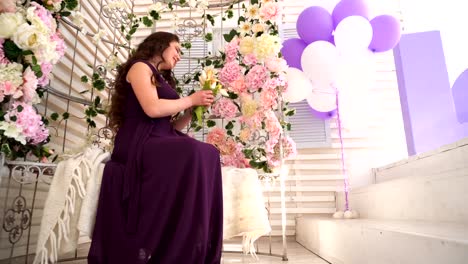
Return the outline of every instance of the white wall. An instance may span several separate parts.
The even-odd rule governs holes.
[[[466,27],[468,24],[468,16],[466,13],[466,2],[458,0],[447,0],[443,1],[433,0],[400,0],[402,13],[405,23],[405,33],[437,30],[441,32],[443,46],[446,59],[447,68],[451,85],[454,83],[457,78],[464,70],[468,68],[468,31]]]

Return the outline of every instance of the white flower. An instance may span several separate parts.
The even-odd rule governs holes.
[[[47,44],[48,40],[48,36],[46,35],[39,29],[36,26],[25,23],[18,27],[17,31],[13,35],[12,39],[18,47],[24,50],[33,50],[37,49],[41,45]]]
[[[53,64],[56,64],[60,58],[59,54],[56,50],[56,42],[50,41],[47,42],[42,44],[37,50],[35,54],[37,58],[38,62],[42,63],[43,62],[49,62]]]
[[[242,35],[250,34],[251,28],[251,24],[248,22],[241,22],[239,26],[239,31],[241,34]]]
[[[0,89],[0,93],[7,95],[11,95],[15,94],[17,89],[23,82],[23,67],[21,64],[14,62],[7,64],[0,64]],[[8,90],[6,90],[8,85]]]
[[[78,11],[72,11],[71,14],[72,21],[74,25],[79,26],[77,27],[82,28],[84,24],[84,18],[82,13]]]
[[[11,122],[1,121],[0,124],[0,130],[3,130],[6,137],[12,138],[24,145],[26,144],[26,139],[23,133],[22,134],[22,129],[17,126],[16,125],[15,123]]]
[[[61,9],[61,2],[62,1],[53,3],[53,8],[54,12],[59,12]]]
[[[94,35],[92,39],[93,39],[93,43],[97,44],[100,43],[101,39],[108,34],[107,33],[105,30],[101,29],[99,29],[99,31]]]
[[[17,31],[18,27],[26,22],[22,14],[17,12],[18,13],[1,13],[0,16],[0,38],[6,39],[9,38]]]
[[[280,38],[278,36],[274,36],[267,34],[263,34],[259,37],[258,37],[256,42],[255,49],[255,54],[259,60],[261,60],[274,56],[280,52],[281,47],[282,47]]]
[[[109,71],[116,69],[119,64],[120,64],[117,56],[116,55],[112,55],[110,56],[109,56],[104,66],[108,72]]]
[[[40,17],[35,14],[36,7],[34,6],[32,6],[27,9],[27,14],[26,16],[28,21],[31,22],[32,25],[36,27],[37,30],[41,32],[45,35],[49,35],[52,29],[54,31],[57,29],[48,27],[41,19]]]
[[[258,19],[259,17],[259,5],[257,4],[253,4],[255,5],[250,5],[247,10],[246,16],[251,19]]]
[[[204,10],[208,9],[209,3],[209,1],[207,0],[198,0],[198,6],[196,6],[200,9]]]
[[[162,5],[162,3],[160,2],[156,2],[158,3],[152,4],[148,7],[148,13],[150,13],[152,11],[156,11],[158,13],[165,9],[166,7]]]
[[[123,1],[113,1],[109,3],[108,2],[107,8],[110,9],[118,8],[119,10],[119,8],[124,9],[127,7],[126,3]]]
[[[266,26],[264,24],[260,23],[257,23],[252,26],[252,30],[254,33],[265,32]]]
[[[198,1],[196,0],[190,0],[188,1],[189,7],[193,8],[196,8],[197,4]]]

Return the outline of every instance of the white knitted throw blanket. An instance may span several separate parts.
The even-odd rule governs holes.
[[[223,206],[224,218],[223,239],[227,239],[241,235],[243,236],[243,251],[245,254],[250,253],[253,257],[257,258],[255,251],[254,242],[260,237],[269,233],[271,229],[265,204],[261,185],[256,171],[252,169],[242,169],[230,167],[222,167],[223,189]]]
[[[58,164],[48,193],[42,218],[35,258],[33,264],[47,264],[49,261],[53,263],[57,262],[59,254],[72,252],[77,248],[78,240],[80,233],[91,237],[94,225],[97,204],[104,165],[103,163],[109,159],[110,154],[96,147],[90,147],[78,154],[65,156],[66,159]]]

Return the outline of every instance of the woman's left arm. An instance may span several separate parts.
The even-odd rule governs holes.
[[[176,130],[181,131],[189,124],[192,118],[192,108],[188,108],[181,117],[173,121],[173,125]]]

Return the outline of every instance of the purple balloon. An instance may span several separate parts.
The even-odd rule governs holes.
[[[337,113],[336,109],[328,112],[321,112],[316,110],[312,108],[310,108],[311,113],[317,118],[318,118],[322,120],[326,120],[331,118],[335,116]]]
[[[361,16],[367,19],[369,18],[369,10],[364,0],[341,0],[335,7],[332,13],[333,22],[334,24],[334,28],[336,28],[339,23],[345,18],[351,16]]]
[[[311,6],[302,11],[298,18],[296,25],[297,31],[300,37],[305,43],[309,44],[315,41],[319,40],[323,40],[327,41],[330,37],[334,29],[333,24],[333,20],[330,14],[327,10],[322,7],[318,6]]]
[[[468,103],[467,105],[468,99],[468,69],[466,69],[457,79],[454,84],[452,88],[452,92],[456,113],[459,123],[468,123]]]
[[[395,17],[388,15],[381,15],[374,18],[370,21],[373,31],[373,35],[372,40],[369,46],[369,49],[375,52],[382,52],[390,50],[394,48],[398,43],[400,39],[401,35],[401,27],[399,21]]]
[[[304,50],[307,46],[307,44],[300,39],[296,38],[292,38],[287,40],[283,42],[283,47],[281,48],[281,52],[288,65],[291,67],[298,68],[296,69],[302,70],[301,63],[301,57]]]

